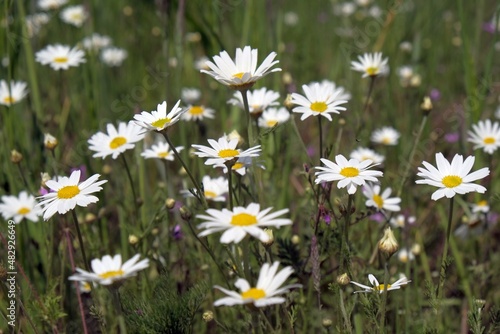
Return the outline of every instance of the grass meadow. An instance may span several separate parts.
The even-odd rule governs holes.
[[[500,184],[499,180],[500,114],[500,8],[495,0],[419,1],[414,0],[298,1],[285,0],[69,1],[1,0],[0,5],[0,81],[26,83],[25,91],[15,98],[13,88],[0,87],[0,212],[3,217],[0,227],[0,333],[475,333],[500,332],[500,291],[495,282],[500,273]],[[257,67],[274,51],[277,70],[245,85],[225,85],[199,69],[225,50],[233,60],[237,48],[258,49]],[[166,130],[142,132],[126,151],[122,143],[93,136],[123,122],[128,124],[142,113],[157,110],[165,100],[168,114],[179,100],[184,116],[176,122],[169,115]],[[336,179],[321,179],[322,158],[336,163],[339,154],[348,160],[356,149],[369,148],[377,182],[354,186],[354,193],[338,180],[355,176],[364,168],[340,166]],[[302,120],[296,102],[304,84],[329,80],[349,93],[337,112],[326,113],[326,101],[310,100],[313,114]],[[226,159],[214,168],[194,145],[205,145],[226,135],[238,138],[239,153],[260,145],[246,165],[244,175],[235,171],[236,159]],[[464,188],[467,179],[448,165],[437,164],[443,174],[431,184],[417,184],[425,162],[435,167],[438,152],[449,162],[458,155],[475,157],[472,171],[488,168],[489,173]],[[279,94],[271,107],[286,110],[284,120],[259,123],[258,102],[227,103],[232,99],[264,87]],[[56,43],[81,50],[79,61],[65,69],[54,70],[71,57],[54,55],[44,64],[39,52]],[[381,51],[389,70],[374,73],[379,63],[367,68],[365,74],[351,68],[360,55]],[[166,140],[182,149],[147,159],[141,153]],[[255,222],[263,217],[247,212],[256,205],[275,214],[265,233]],[[217,201],[211,197],[217,193],[201,180],[207,176],[227,182]],[[137,267],[115,266],[103,256],[120,254],[123,263],[136,256]],[[76,170],[76,180],[94,182],[90,196],[67,179]],[[213,118],[185,119],[196,107],[213,109]],[[373,132],[384,127],[393,127],[398,135],[374,140]],[[110,37],[100,45],[85,46],[83,41],[94,33]],[[382,207],[382,190],[392,188],[393,206]],[[63,20],[65,8],[82,4],[83,10]],[[279,265],[275,283],[265,269],[277,261]],[[126,51],[125,55],[104,56],[105,49],[113,47]],[[435,201],[431,197],[439,186],[450,192]],[[36,205],[19,195],[23,192],[38,202],[54,200]],[[494,129],[472,127],[488,120]],[[218,159],[234,151],[232,147],[219,152]],[[474,130],[480,142],[470,139]],[[93,150],[88,140],[96,138]]]

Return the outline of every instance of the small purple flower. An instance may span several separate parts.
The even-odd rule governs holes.
[[[483,23],[482,28],[485,31],[491,34],[494,34],[495,32],[495,27],[493,23],[491,22],[485,22],[487,23]]]
[[[45,195],[49,193],[49,190],[44,187],[40,187],[39,192],[41,196]]]
[[[182,230],[180,225],[178,223],[173,229],[172,234],[175,240],[181,240],[183,236]]]
[[[440,100],[441,98],[441,92],[437,89],[435,88],[431,89],[431,90],[429,94],[431,100],[436,101]]]
[[[460,134],[457,132],[453,132],[455,133],[449,133],[445,134],[444,138],[446,142],[450,143],[454,143],[458,142],[459,138],[460,138]]]
[[[82,182],[87,179],[87,169],[85,165],[80,165],[80,166],[73,168],[70,170],[70,174],[74,171],[80,170],[81,172],[80,178],[79,182]]]
[[[383,223],[386,219],[386,218],[382,213],[378,212],[369,217],[369,219],[378,223]]]

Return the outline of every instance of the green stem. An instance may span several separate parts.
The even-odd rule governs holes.
[[[131,173],[126,159],[124,154],[120,154],[120,155],[122,158],[126,171],[127,175],[131,188],[133,196],[133,199],[135,211],[135,216],[137,220],[139,212],[138,203],[138,199],[135,188]]]
[[[75,228],[76,229],[82,255],[84,263],[86,270],[90,272],[90,270],[89,263],[88,263],[85,251],[85,249],[81,232],[79,227],[78,218],[77,218],[75,210],[71,210],[73,219],[74,220]]]
[[[250,266],[250,244],[249,238],[248,236],[243,239],[243,254],[244,270],[245,276],[248,282],[252,285],[251,275]]]
[[[349,193],[347,208],[347,210],[344,217],[345,219],[342,233],[341,250],[341,261],[340,274],[347,272],[350,277],[349,258],[349,235],[348,231],[350,223],[352,203],[353,203],[354,195]]]
[[[347,333],[352,333],[352,326],[348,315],[344,304],[344,298],[342,288],[339,291],[340,303],[340,307],[343,319],[344,319],[344,328],[349,332]]]
[[[253,125],[249,107],[248,99],[247,95],[248,89],[246,89],[240,91],[243,101],[245,111],[247,115],[247,120],[248,140],[248,144],[250,148],[254,143],[253,129]]]
[[[111,295],[112,293],[113,304],[115,308],[118,323],[120,331],[121,334],[125,334],[128,332],[127,331],[123,314],[122,306],[119,293],[118,288],[111,287],[110,289]]]
[[[376,79],[376,76],[370,76],[370,82],[369,89],[365,102],[363,110],[363,114],[361,116],[361,121],[356,132],[356,136],[357,138],[359,134],[362,129],[363,129],[365,124],[366,124],[366,120],[368,117],[367,113],[368,111],[369,103],[373,90]]]
[[[384,265],[384,279],[383,283],[384,289],[382,295],[382,302],[380,316],[380,333],[383,334],[385,333],[386,314],[387,300],[387,290],[389,278],[388,261],[390,261],[386,258]]]
[[[319,155],[320,159],[323,158],[323,143],[322,126],[322,116],[320,115],[316,117],[318,117],[319,136]]]
[[[233,197],[232,178],[232,165],[234,165],[229,163],[227,164],[228,172],[228,185],[229,209],[230,210],[232,211],[234,206],[233,205]]]
[[[447,256],[448,254],[449,240],[451,232],[452,219],[453,211],[454,200],[453,196],[450,200],[447,229],[446,232],[446,237],[443,252],[440,271],[440,278],[438,287],[437,296],[440,305],[442,304],[443,292],[444,283],[446,278]]]

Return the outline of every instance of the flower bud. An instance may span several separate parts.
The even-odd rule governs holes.
[[[11,162],[15,164],[19,164],[23,159],[23,155],[15,149],[11,151]]]
[[[350,282],[350,278],[347,273],[341,274],[343,275],[338,276],[336,280],[339,285],[348,285]]]
[[[53,150],[57,147],[58,143],[58,140],[50,134],[48,133],[47,132],[44,136],[44,144],[45,148],[49,150]]]
[[[128,240],[130,244],[131,245],[135,245],[137,244],[139,240],[137,236],[133,235],[129,235]]]
[[[295,105],[292,103],[292,99],[291,94],[288,94],[283,104],[288,111],[291,112]]]
[[[181,217],[184,220],[189,221],[191,219],[192,215],[192,214],[189,209],[185,206],[182,206],[179,211],[180,211]]]
[[[297,245],[300,243],[300,237],[297,235],[293,235],[291,238],[291,240],[292,244]]]
[[[44,172],[42,173],[41,174],[41,185],[42,187],[46,187],[46,182],[50,180],[51,180],[51,176],[48,173]]]
[[[329,328],[331,327],[333,323],[331,319],[329,318],[324,318],[322,321],[322,326],[325,328]]]
[[[265,228],[264,231],[268,236],[269,238],[266,242],[262,242],[263,246],[267,248],[270,247],[271,247],[274,242],[273,230],[268,228]]]
[[[426,96],[425,96],[423,101],[420,107],[421,107],[422,110],[425,116],[429,115],[433,107],[430,97]]]
[[[392,256],[398,250],[399,246],[390,227],[389,227],[384,230],[384,235],[379,242],[378,245],[379,250],[383,253],[388,257]]]
[[[174,208],[176,202],[175,199],[171,198],[167,198],[165,202],[165,205],[168,210],[169,208],[169,210]]]
[[[202,316],[204,322],[210,322],[214,319],[214,315],[212,311],[205,311]]]

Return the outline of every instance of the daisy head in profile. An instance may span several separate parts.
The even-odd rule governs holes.
[[[391,188],[386,188],[381,194],[381,189],[380,185],[367,183],[363,188],[363,194],[367,199],[365,205],[368,207],[373,207],[380,211],[384,210],[387,211],[397,212],[401,210],[399,203],[401,202],[401,198],[397,197],[390,197],[392,191]]]
[[[174,160],[174,154],[168,143],[164,142],[159,142],[155,144],[154,144],[148,149],[141,153],[141,156],[145,158],[146,159],[159,159],[163,160],[172,161]],[[179,152],[185,148],[182,146],[178,146],[174,148],[176,148],[177,152]]]
[[[350,158],[355,159],[356,159],[361,162],[367,160],[371,160],[376,164],[381,164],[384,162],[385,158],[384,156],[379,154],[373,150],[368,148],[362,147],[360,147],[351,152],[350,157]]]
[[[21,191],[18,196],[9,195],[5,195],[1,197],[0,212],[5,220],[13,219],[16,224],[20,223],[24,218],[33,222],[38,222],[40,215],[41,217],[42,212],[41,208],[36,204],[38,204],[34,196],[27,193],[27,191]]]
[[[49,45],[44,49],[37,52],[35,56],[37,61],[43,65],[48,65],[55,70],[66,70],[72,67],[77,67],[81,63],[85,63],[86,61],[84,57],[84,51],[77,48],[77,47],[72,48],[69,46],[56,44],[54,45]]]
[[[95,159],[99,157],[104,158],[111,155],[114,160],[122,153],[135,147],[135,143],[143,139],[145,135],[144,131],[142,128],[131,122],[127,123],[123,122],[119,122],[117,129],[112,123],[107,124],[107,133],[99,132],[93,135],[88,141],[89,149],[96,152],[93,156]]]
[[[258,53],[258,49],[253,49],[249,46],[245,46],[243,49],[237,48],[234,61],[225,50],[219,54],[213,57],[213,62],[206,60],[206,64],[211,70],[201,69],[200,72],[208,74],[221,83],[235,90],[246,90],[252,87],[257,80],[272,72],[281,71],[281,68],[271,68],[280,61],[274,60],[276,53],[272,52],[267,56],[261,65],[257,68]]]
[[[211,147],[200,145],[193,145],[191,146],[197,150],[194,154],[202,158],[208,158],[205,163],[205,165],[214,165],[214,167],[222,167],[228,163],[234,165],[238,159],[246,157],[255,157],[259,156],[261,149],[260,145],[255,146],[243,151],[237,149],[238,139],[236,138],[229,140],[224,136],[217,140],[211,139],[207,139]]]
[[[259,127],[264,128],[272,128],[279,125],[286,123],[290,118],[290,114],[286,108],[283,107],[279,108],[270,108],[264,111],[258,121]]]
[[[278,105],[278,100],[280,96],[278,92],[272,91],[264,87],[262,88],[247,92],[247,96],[250,114],[255,118],[257,118],[269,107]],[[239,107],[243,110],[245,110],[243,99],[242,95],[238,92],[235,92],[232,98],[227,102]]]
[[[225,202],[226,198],[225,195],[229,192],[228,184],[228,180],[223,177],[213,178],[207,175],[205,175],[202,180],[204,196],[207,201],[221,202]],[[184,196],[189,197],[194,197],[197,191],[195,188],[190,190],[182,190],[181,192]]]
[[[469,136],[468,141],[474,144],[474,149],[481,149],[485,152],[491,155],[500,147],[500,125],[497,121],[492,123],[489,119],[484,121],[480,121],[472,126],[472,130],[468,131]]]
[[[363,290],[356,291],[353,293],[366,293],[377,292],[381,294],[385,291],[390,291],[398,289],[402,289],[400,288],[411,282],[405,277],[403,277],[391,284],[389,284],[385,288],[384,284],[380,284],[373,274],[368,275],[369,280],[373,287],[367,286],[353,281],[349,282],[363,289]]]
[[[394,146],[398,144],[398,141],[400,137],[400,133],[395,129],[391,127],[384,127],[374,131],[371,136],[371,140],[373,143],[385,145],[390,146]]]
[[[389,70],[388,63],[388,58],[382,59],[382,53],[378,52],[379,53],[366,53],[361,56],[358,56],[358,61],[351,61],[351,68],[356,71],[361,72],[363,78],[368,77],[375,77],[388,74]]]
[[[76,27],[81,27],[85,21],[88,17],[88,14],[83,5],[77,5],[73,6],[70,6],[65,8],[61,11],[60,16],[61,20],[66,23],[72,25]]]
[[[4,80],[0,80],[0,104],[10,106],[19,102],[26,96],[28,92],[26,88],[27,84],[21,81],[12,81],[8,83]]]
[[[180,108],[180,99],[173,107],[167,115],[167,102],[165,101],[157,106],[157,110],[149,112],[144,111],[140,114],[134,116],[134,123],[143,128],[147,131],[152,131],[161,132],[165,130],[173,125],[179,121],[186,109]]]
[[[209,119],[213,119],[214,117],[215,110],[211,108],[206,107],[202,105],[193,105],[189,104],[182,116],[182,119],[186,121],[201,121],[208,118]]]

